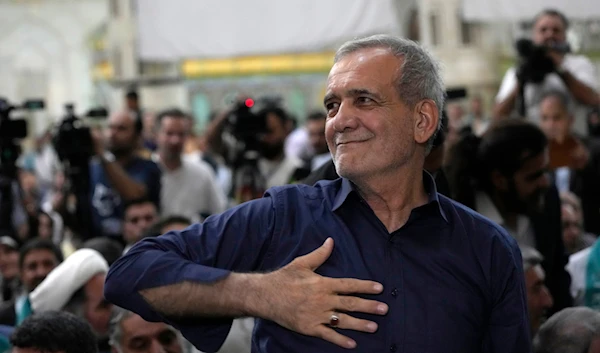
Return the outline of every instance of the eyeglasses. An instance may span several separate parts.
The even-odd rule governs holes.
[[[147,215],[143,216],[139,216],[133,217],[126,219],[126,222],[134,224],[136,224],[140,221],[143,220],[149,223],[154,221],[154,215]]]

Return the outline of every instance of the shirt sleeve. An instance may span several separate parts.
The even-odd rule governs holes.
[[[221,346],[229,331],[233,319],[198,319],[194,323],[169,321],[150,307],[139,293],[140,290],[165,286],[184,282],[211,283],[226,277],[231,271],[242,272],[250,272],[259,269],[263,260],[270,256],[269,250],[275,229],[275,214],[274,199],[268,196],[243,204],[219,215],[210,216],[203,224],[196,224],[182,231],[169,233],[155,238],[146,238],[133,246],[126,255],[113,264],[108,273],[105,285],[105,296],[107,300],[119,306],[137,313],[147,321],[165,321],[180,330],[187,339],[202,351],[215,351]]]
[[[515,87],[517,83],[516,74],[516,68],[512,67],[507,70],[502,81],[500,88],[496,97],[496,103],[499,103],[507,98]]]
[[[530,333],[525,285],[521,254],[518,245],[509,235],[505,234],[504,239],[499,238],[493,251],[492,270],[491,276],[492,280],[492,309],[483,345],[483,353],[531,353]]]
[[[589,59],[584,56],[578,56],[572,59],[575,60],[565,62],[565,66],[573,76],[586,85],[594,90],[598,91],[598,83],[595,66]]]

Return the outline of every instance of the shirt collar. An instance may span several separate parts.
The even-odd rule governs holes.
[[[494,222],[500,225],[504,225],[504,220],[500,213],[487,193],[480,191],[479,190],[476,194],[475,204],[475,208],[477,212]]]
[[[439,199],[439,196],[435,182],[435,181],[431,174],[424,170],[423,173],[423,181],[425,189],[428,194],[428,201],[426,205],[435,204],[440,214],[445,221],[448,222],[448,219],[445,212],[441,206]],[[335,211],[341,207],[346,201],[348,197],[351,193],[356,192],[354,185],[351,181],[345,178],[341,178],[341,185],[335,196],[332,206],[332,211]]]

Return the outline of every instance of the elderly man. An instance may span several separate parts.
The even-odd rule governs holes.
[[[553,299],[548,289],[545,284],[545,273],[541,265],[543,258],[541,254],[536,250],[530,247],[522,247],[523,267],[525,275],[525,280],[527,292],[527,296],[529,319],[532,336],[536,333],[546,316],[546,312],[553,306]]]
[[[181,231],[141,241],[112,266],[107,277],[104,296],[112,302],[140,314],[147,321],[169,320],[200,350],[215,352],[225,339],[233,317],[256,316],[252,352],[344,352],[355,347],[362,352],[529,352],[530,345],[521,257],[517,244],[502,228],[466,208],[438,194],[431,175],[423,171],[424,161],[439,127],[444,90],[437,64],[425,50],[413,42],[383,34],[346,43],[338,51],[329,76],[324,104],[327,112],[326,138],[341,179],[319,182],[315,186],[299,185],[272,188],[264,198],[249,202]]]
[[[540,327],[540,329],[534,340],[534,353],[569,353],[573,352],[592,353],[600,353],[600,313],[588,308],[576,307],[564,309],[554,315]]]
[[[109,329],[110,343],[113,352],[118,353],[136,353],[140,352],[157,353],[183,353],[183,339],[178,331],[164,323],[155,323],[146,321],[136,314],[118,307],[114,307]]]

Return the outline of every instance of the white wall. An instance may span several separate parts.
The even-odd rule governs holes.
[[[75,102],[78,112],[82,112],[90,107],[93,95],[91,76],[90,48],[87,39],[92,30],[98,27],[107,17],[107,5],[105,0],[48,0],[35,2],[0,3],[0,95],[18,103],[27,98],[43,98],[46,102],[47,114],[54,118],[61,116],[65,102]],[[38,129],[44,128],[43,123],[39,122]]]

